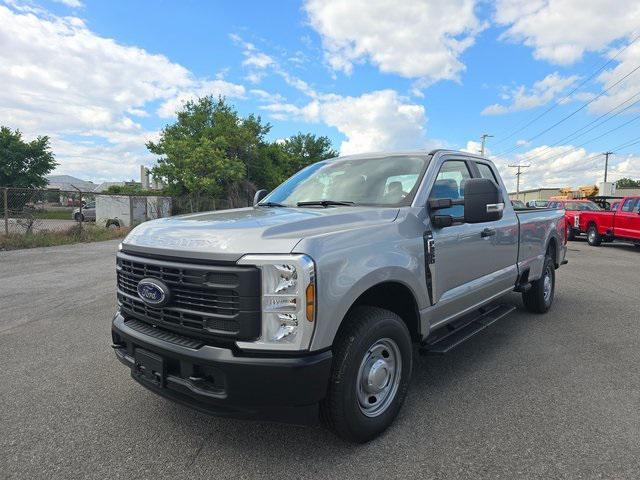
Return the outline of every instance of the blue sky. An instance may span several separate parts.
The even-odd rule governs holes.
[[[640,177],[640,143],[626,146],[640,139],[639,103],[640,89],[640,51],[640,3],[636,1],[566,0],[499,0],[494,2],[467,0],[392,1],[386,0],[311,0],[300,2],[111,1],[97,2],[78,0],[38,1],[0,1],[0,102],[0,123],[22,130],[26,136],[49,134],[60,165],[56,171],[98,181],[137,177],[138,164],[153,165],[154,159],[144,148],[144,142],[155,137],[183,101],[204,94],[224,95],[244,114],[255,112],[273,124],[271,139],[284,138],[300,131],[328,135],[342,154],[378,150],[445,147],[477,151],[481,133],[493,134],[488,143],[488,155],[496,161],[510,186],[514,183],[509,163],[532,164],[523,178],[524,187],[582,185],[602,180],[603,162],[599,152],[615,149],[609,177]],[[521,128],[551,107],[539,120]],[[584,135],[566,138],[575,131]]]

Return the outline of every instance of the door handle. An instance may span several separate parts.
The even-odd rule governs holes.
[[[495,236],[496,234],[496,230],[491,228],[485,228],[481,233],[481,237],[485,238],[486,237]]]

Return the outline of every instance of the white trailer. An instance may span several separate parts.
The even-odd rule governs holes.
[[[148,220],[171,216],[172,199],[170,197],[150,196],[101,195],[96,195],[96,225],[115,228],[122,227],[130,227]]]

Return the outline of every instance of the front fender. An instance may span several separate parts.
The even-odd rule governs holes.
[[[324,349],[332,345],[336,334],[347,312],[360,295],[375,285],[385,282],[395,282],[406,286],[413,294],[419,309],[425,308],[428,304],[424,268],[424,245],[419,223],[405,219],[391,223],[304,239],[295,247],[294,252],[310,255],[316,263],[317,277],[317,305],[316,326],[310,350]]]

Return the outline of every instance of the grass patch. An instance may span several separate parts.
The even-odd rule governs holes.
[[[0,250],[11,250],[62,245],[78,243],[87,243],[122,238],[129,232],[128,228],[109,229],[105,228],[101,228],[91,225],[84,224],[81,229],[79,225],[75,225],[63,231],[41,231],[36,233],[0,235]]]
[[[38,219],[45,219],[68,220],[72,220],[72,208],[67,210],[36,210],[33,214],[33,218]]]

